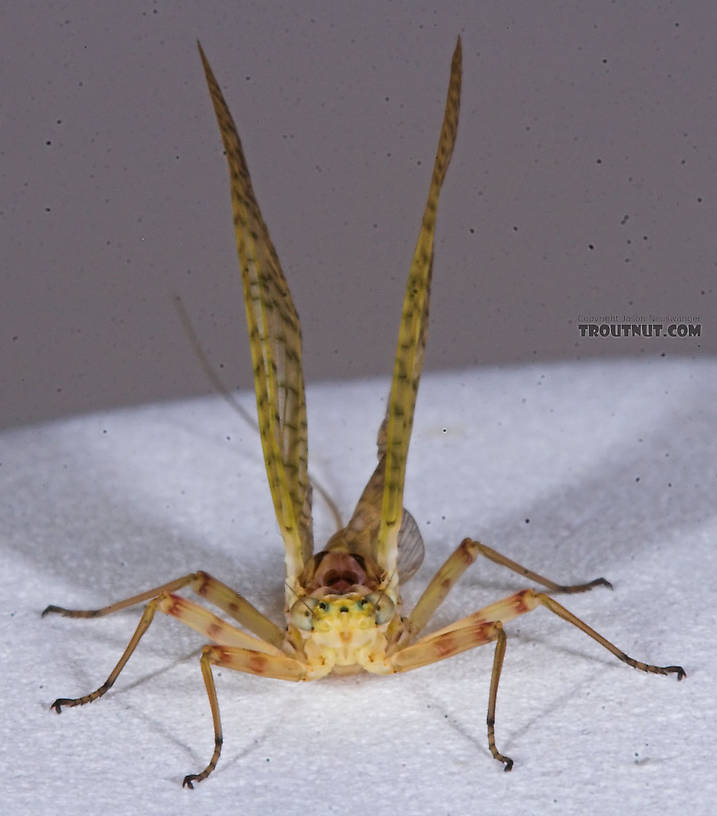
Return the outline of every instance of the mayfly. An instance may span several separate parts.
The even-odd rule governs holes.
[[[224,739],[212,667],[224,667],[251,674],[291,681],[303,681],[364,670],[378,675],[404,672],[440,661],[483,644],[495,644],[487,710],[487,732],[489,752],[509,772],[514,762],[496,748],[494,729],[497,694],[506,646],[504,623],[541,606],[583,631],[625,664],[645,672],[685,677],[682,666],[653,666],[630,657],[556,601],[551,594],[583,592],[599,585],[611,587],[603,577],[578,585],[560,585],[524,567],[474,539],[465,538],[437,572],[408,616],[402,615],[399,584],[416,571],[423,558],[423,542],[416,522],[403,505],[404,475],[427,331],[434,237],[438,199],[454,147],[458,123],[462,68],[461,41],[459,37],[452,58],[446,105],[426,203],[405,294],[387,411],[378,432],[378,462],[347,524],[332,535],[323,549],[314,553],[312,523],[312,490],[307,468],[307,428],[299,319],[275,250],[258,205],[235,124],[201,45],[199,50],[229,167],[233,216],[251,348],[259,430],[270,491],[285,550],[285,628],[271,621],[238,593],[204,571],[195,572],[98,610],[70,610],[52,605],[43,610],[71,617],[98,617],[147,601],[131,640],[105,682],[91,693],[75,698],[58,698],[51,706],[56,711],[97,700],[111,688],[158,611],[175,617],[210,640],[201,652],[200,665],[213,721],[214,750],[204,770],[183,777],[187,787],[207,778],[217,764]],[[420,633],[460,576],[480,555],[511,570],[543,589],[526,588],[425,636]],[[176,593],[186,587],[233,618],[241,628],[229,623],[197,603]]]

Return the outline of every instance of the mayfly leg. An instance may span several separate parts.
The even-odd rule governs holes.
[[[501,622],[495,622],[494,627],[496,635],[496,643],[491,677],[487,715],[486,719],[489,748],[494,759],[504,763],[504,771],[511,771],[513,764],[512,759],[498,751],[495,740],[495,716],[498,686],[502,669],[507,643],[507,639]]]
[[[497,750],[494,733],[497,692],[507,641],[503,628],[503,624],[542,605],[559,617],[575,626],[597,642],[620,660],[633,668],[644,672],[665,675],[676,674],[679,681],[686,676],[685,670],[679,665],[661,666],[646,663],[632,658],[595,630],[545,593],[527,589],[496,602],[421,639],[415,643],[398,649],[389,659],[393,671],[407,671],[446,659],[462,652],[493,641],[497,641],[490,686],[487,722],[489,747],[493,757],[504,763],[505,771],[512,768],[512,760]]]
[[[215,768],[220,756],[223,742],[223,736],[217,694],[211,667],[215,665],[250,674],[295,682],[306,679],[307,667],[302,663],[286,655],[261,653],[241,647],[205,646],[200,661],[201,670],[210,705],[214,731],[214,749],[208,765],[199,773],[187,774],[183,780],[183,787],[193,788],[195,782],[200,782],[207,778]]]
[[[225,584],[204,571],[200,570],[102,608],[91,610],[72,610],[54,605],[47,606],[42,612],[42,616],[53,613],[67,617],[82,618],[91,618],[105,616],[154,598],[165,593],[173,593],[185,587],[214,604],[232,617],[258,637],[279,647],[284,643],[285,631],[264,615],[242,596]]]
[[[214,749],[208,765],[199,773],[186,774],[182,782],[182,787],[194,788],[194,782],[200,782],[207,778],[215,768],[221,754],[223,742],[223,735],[217,693],[211,668],[211,658],[210,647],[204,647],[200,660],[200,667],[210,705],[214,732]]]
[[[164,592],[174,592],[186,586],[196,580],[198,573],[191,573],[174,580],[101,608],[90,610],[79,610],[69,609],[51,604],[42,611],[41,616],[44,617],[49,614],[59,614],[65,617],[82,618],[91,618],[105,616],[156,597]]]
[[[134,633],[119,660],[103,684],[90,693],[77,698],[58,698],[50,706],[59,714],[64,707],[83,705],[101,697],[111,688],[151,623],[157,609],[176,618],[213,641],[227,645],[246,648],[258,653],[281,655],[281,647],[285,642],[285,634],[277,625],[265,617],[240,595],[221,582],[201,570],[98,610],[70,610],[52,605],[46,608],[42,614],[56,613],[71,617],[97,617],[112,613],[149,599]],[[195,593],[205,598],[232,616],[259,637],[249,635],[224,621],[205,608],[171,592],[189,585]]]
[[[474,563],[479,555],[511,570],[519,575],[536,583],[555,593],[578,593],[588,591],[597,586],[603,586],[612,589],[612,584],[604,578],[598,578],[586,583],[571,585],[559,584],[515,562],[493,549],[470,538],[465,538],[440,568],[425,590],[408,618],[407,627],[413,637],[421,631],[465,570]]]
[[[202,606],[170,592],[162,592],[147,603],[136,629],[123,653],[105,681],[96,690],[77,698],[57,698],[51,706],[58,714],[65,707],[84,705],[100,698],[112,687],[152,622],[157,610],[176,618],[218,644],[203,647],[200,666],[210,706],[214,732],[214,749],[208,765],[199,773],[186,775],[182,785],[192,788],[194,782],[202,781],[213,771],[220,756],[223,738],[218,700],[211,668],[212,664],[226,667],[252,674],[293,681],[303,680],[306,675],[306,665],[284,654],[273,644],[247,634],[224,621]],[[219,605],[221,591],[201,593]],[[225,586],[211,578],[215,585],[214,590],[220,590]],[[121,602],[107,609],[123,608]]]
[[[153,599],[146,605],[136,629],[123,653],[105,681],[96,690],[77,698],[58,698],[50,705],[59,715],[64,707],[70,707],[87,704],[102,697],[113,685],[122,670],[128,661],[153,619],[156,608],[162,596]]]
[[[537,601],[559,617],[575,626],[596,641],[620,660],[636,670],[663,675],[676,674],[678,682],[686,677],[686,672],[680,665],[674,665],[662,667],[636,660],[628,655],[571,612],[545,593],[534,593]]]

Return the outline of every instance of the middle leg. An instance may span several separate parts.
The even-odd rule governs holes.
[[[411,637],[417,635],[425,626],[430,618],[466,569],[481,555],[499,565],[504,566],[520,575],[543,586],[551,592],[558,593],[575,593],[587,591],[596,586],[602,585],[612,589],[610,582],[601,577],[586,583],[571,585],[558,584],[547,578],[513,561],[495,550],[472,539],[466,537],[436,573],[407,619],[407,629]]]
[[[166,593],[173,593],[185,587],[217,606],[262,640],[281,648],[285,642],[285,631],[255,608],[249,601],[225,584],[204,571],[200,570],[101,608],[90,610],[72,610],[52,604],[43,609],[42,616],[53,613],[67,617],[82,618],[102,617],[143,602],[152,600]]]

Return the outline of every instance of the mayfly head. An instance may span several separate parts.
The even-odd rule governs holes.
[[[297,600],[292,606],[289,612],[289,622],[302,632],[314,632],[339,635],[343,639],[354,632],[382,627],[389,623],[393,616],[395,607],[390,597],[381,591],[363,594],[357,592],[344,595],[325,595],[321,597],[304,597]]]

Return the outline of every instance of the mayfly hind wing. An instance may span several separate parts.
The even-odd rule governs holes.
[[[400,583],[404,583],[412,577],[418,570],[423,562],[425,555],[425,547],[420,529],[414,517],[404,505],[402,509],[401,523],[397,540],[397,556],[396,569]],[[381,488],[381,493],[379,497],[378,514],[379,519],[383,493],[387,439],[388,415],[388,410],[380,426],[377,437],[377,448],[379,463],[383,462]]]
[[[254,376],[258,421],[267,475],[275,511],[285,546],[287,597],[290,603],[295,599],[298,577],[313,551],[313,538],[311,512],[311,489],[307,472],[307,430],[305,397],[301,359],[301,330],[297,313],[274,247],[257,203],[238,132],[220,88],[200,44],[198,44],[207,82],[228,162],[234,225],[243,286]]]
[[[462,48],[459,36],[453,56],[445,110],[427,201],[406,287],[387,413],[385,471],[380,522],[376,544],[377,562],[391,575],[395,575],[397,563],[397,546],[401,520],[406,461],[410,439],[416,398],[426,340],[433,255],[434,232],[439,195],[453,151],[457,131],[460,101]]]
[[[353,551],[376,559],[375,544],[380,523],[386,460],[385,452],[387,419],[385,417],[379,429],[377,442],[378,464],[363,491],[349,521],[344,530],[345,538]],[[398,536],[397,547],[398,551],[396,569],[400,584],[404,583],[416,573],[424,560],[425,550],[422,536],[417,523],[409,511],[404,507]]]

